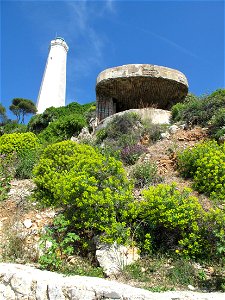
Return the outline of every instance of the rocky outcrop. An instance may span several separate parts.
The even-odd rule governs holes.
[[[170,300],[174,299],[179,300],[220,300],[224,299],[224,295],[220,293],[209,293],[185,292],[175,292],[155,293],[133,287],[113,281],[109,281],[104,279],[81,276],[74,276],[66,277],[60,274],[47,271],[42,271],[30,266],[15,264],[10,264],[0,263],[0,300],[82,300],[92,300],[109,299],[114,300],[118,299],[125,300]]]

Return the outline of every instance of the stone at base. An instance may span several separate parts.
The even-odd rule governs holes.
[[[113,275],[118,273],[127,265],[129,265],[133,263],[139,259],[140,257],[138,249],[135,247],[128,247],[114,243],[112,245],[101,243],[97,243],[96,258],[99,264],[103,269],[104,273],[108,276]]]

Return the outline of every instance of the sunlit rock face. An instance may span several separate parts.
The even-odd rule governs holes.
[[[97,116],[99,121],[115,113],[130,109],[136,109],[148,107],[153,107],[163,109],[169,109],[173,104],[183,101],[188,92],[188,84],[187,79],[184,74],[179,71],[165,67],[155,65],[143,64],[130,64],[107,69],[101,72],[97,78],[96,88],[97,110]]]

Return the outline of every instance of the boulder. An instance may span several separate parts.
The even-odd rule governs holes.
[[[173,126],[170,126],[168,130],[170,134],[172,134],[176,133],[179,129],[180,128],[176,125],[171,125]]]
[[[112,245],[103,243],[97,242],[96,249],[96,258],[99,264],[103,269],[104,273],[108,276],[113,275],[118,273],[127,265],[129,265],[133,263],[139,259],[140,257],[138,249],[136,247],[132,247],[120,245],[114,242]]]

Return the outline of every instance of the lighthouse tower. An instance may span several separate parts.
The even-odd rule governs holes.
[[[37,113],[44,113],[45,109],[52,106],[55,107],[65,106],[66,84],[66,67],[67,53],[69,48],[64,39],[60,37],[56,37],[56,39],[51,41],[49,52],[42,81],[40,88],[38,97],[37,102]]]

